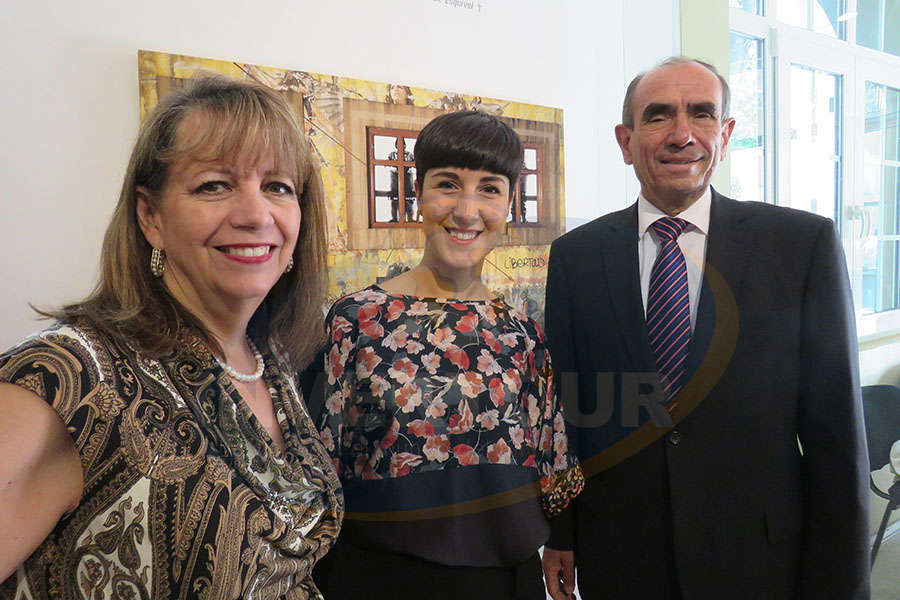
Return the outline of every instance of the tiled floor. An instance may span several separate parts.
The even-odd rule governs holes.
[[[872,589],[872,600],[900,600],[900,509],[892,513],[891,522],[888,526],[871,575]],[[873,538],[883,516],[887,501],[870,492],[870,508],[869,527]],[[893,474],[884,468],[871,474],[880,490],[888,490],[893,480]]]
[[[876,559],[875,567],[872,572],[872,600],[900,600],[900,523],[895,523],[893,527],[889,528]]]

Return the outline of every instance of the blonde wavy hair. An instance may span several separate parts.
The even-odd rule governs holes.
[[[137,219],[137,186],[143,186],[155,197],[165,186],[171,165],[186,156],[202,160],[241,155],[259,156],[264,152],[273,152],[278,169],[293,177],[302,214],[300,233],[293,255],[294,268],[277,281],[251,319],[248,333],[258,344],[274,344],[287,356],[291,367],[299,370],[309,363],[323,341],[323,306],[327,284],[325,204],[319,168],[293,110],[277,92],[259,85],[239,82],[220,76],[197,78],[160,101],[141,127],[127,170],[119,199],[103,241],[100,280],[88,298],[54,311],[38,311],[43,315],[67,321],[84,322],[112,339],[130,344],[149,356],[165,356],[178,350],[178,340],[190,330],[215,351],[222,349],[200,320],[171,296],[161,280],[152,276],[149,267],[152,248],[141,231]],[[189,145],[177,144],[177,131],[187,115],[199,112],[206,117],[207,132]]]

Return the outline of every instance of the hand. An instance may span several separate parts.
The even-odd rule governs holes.
[[[573,551],[562,551],[544,547],[542,559],[542,567],[548,593],[555,600],[569,600],[574,598],[575,580],[575,564]]]

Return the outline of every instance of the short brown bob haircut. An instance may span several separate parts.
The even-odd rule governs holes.
[[[323,333],[323,306],[327,282],[324,190],[317,165],[295,114],[279,93],[259,85],[239,82],[220,76],[192,79],[186,86],[164,98],[154,109],[141,128],[129,162],[119,200],[103,241],[100,279],[93,292],[81,302],[41,314],[67,321],[85,322],[116,341],[127,342],[149,356],[160,357],[176,352],[185,332],[197,335],[215,352],[222,349],[200,320],[172,297],[161,280],[152,275],[149,268],[152,249],[140,229],[137,218],[137,187],[141,185],[157,197],[166,183],[170,166],[186,155],[201,160],[241,156],[256,158],[271,152],[278,168],[294,178],[302,216],[298,240],[293,254],[294,268],[280,277],[251,319],[248,333],[260,346],[269,347],[272,341],[295,370],[307,365],[321,344]],[[177,133],[186,116],[196,112],[205,115],[208,131],[187,148],[178,144]]]

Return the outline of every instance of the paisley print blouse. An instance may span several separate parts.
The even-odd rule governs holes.
[[[502,301],[449,301],[398,295],[373,286],[338,300],[327,319],[329,343],[325,360],[327,387],[320,431],[345,487],[348,511],[345,532],[356,544],[383,547],[443,563],[482,566],[506,566],[533,554],[547,537],[546,518],[560,512],[583,487],[583,476],[568,446],[562,409],[556,398],[550,357],[538,324]]]
[[[264,352],[266,364],[264,375],[285,440],[286,452],[278,450],[207,349],[198,339],[186,340],[180,354],[156,361],[97,334],[90,328],[59,324],[25,341],[0,357],[0,379],[33,391],[55,409],[71,433],[82,462],[85,489],[79,507],[63,517],[47,539],[0,588],[1,598],[108,598],[301,599],[321,597],[310,576],[313,565],[330,548],[339,530],[343,506],[338,480],[291,377],[271,350]]]

